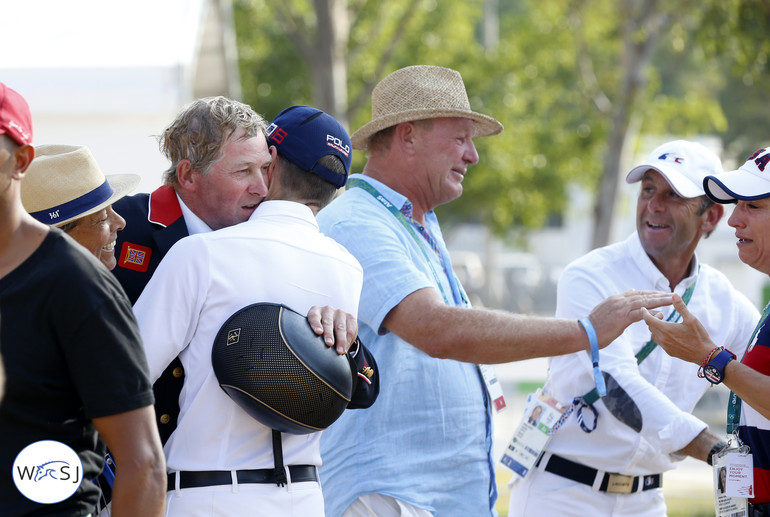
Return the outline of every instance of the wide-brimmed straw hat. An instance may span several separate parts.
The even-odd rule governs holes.
[[[476,138],[500,133],[504,126],[494,118],[472,111],[463,81],[459,72],[448,68],[426,65],[416,65],[400,69],[385,77],[372,91],[372,120],[350,135],[354,149],[366,150],[371,136],[380,131],[403,122],[445,117],[456,117],[472,119],[476,124]]]
[[[44,223],[59,226],[101,210],[128,194],[140,183],[141,177],[136,174],[120,174],[105,176],[102,172],[91,152],[86,147],[67,145],[40,145],[35,148],[35,155],[21,183],[21,197],[24,208],[36,219]]]

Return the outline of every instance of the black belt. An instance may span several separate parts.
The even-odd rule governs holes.
[[[749,503],[748,508],[749,508],[748,515],[750,517],[770,517],[770,503],[766,503],[754,504]]]
[[[180,476],[179,489],[224,485],[230,485],[232,481],[231,471],[180,471],[175,474]],[[267,484],[272,483],[277,484],[278,480],[275,469],[257,469],[253,470],[236,470],[236,476],[239,484]],[[316,467],[312,465],[288,466],[291,483],[299,482],[318,481]],[[168,473],[167,491],[176,490],[176,479],[174,473]]]
[[[658,488],[662,486],[662,474],[642,476],[630,476],[614,473],[605,473],[598,490],[610,493],[633,493],[639,491],[640,483],[642,491]],[[595,469],[556,455],[551,455],[544,466],[544,470],[560,476],[586,485],[593,486],[599,471]],[[540,464],[542,457],[537,462],[536,467]]]

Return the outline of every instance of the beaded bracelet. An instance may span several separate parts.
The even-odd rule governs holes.
[[[697,374],[699,378],[704,378],[703,369],[710,361],[715,352],[721,351],[725,349],[723,346],[717,346],[709,352],[705,360],[701,363],[699,368]]]

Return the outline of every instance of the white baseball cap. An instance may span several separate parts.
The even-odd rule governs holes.
[[[770,167],[766,167],[770,161],[770,150],[763,148],[755,152],[739,169],[708,176],[702,181],[707,196],[718,203],[734,203],[738,200],[752,200],[765,198],[770,196]]]
[[[626,183],[633,183],[641,180],[645,172],[651,169],[656,171],[663,175],[674,190],[681,196],[687,198],[704,196],[703,183],[705,176],[723,173],[721,161],[717,155],[701,144],[684,140],[677,140],[662,144],[651,152],[644,163],[633,168],[626,177]]]

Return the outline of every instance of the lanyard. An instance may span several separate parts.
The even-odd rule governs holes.
[[[367,182],[357,178],[350,178],[346,183],[347,188],[360,188],[369,193],[387,209],[407,230],[419,247],[431,271],[444,300],[447,305],[452,305],[445,293],[441,282],[432,262],[429,257],[424,245],[426,241],[417,234],[412,225],[407,219],[402,212],[373,186]],[[506,405],[501,387],[495,375],[493,368],[485,365],[477,365],[477,370],[481,378],[484,389],[485,404],[493,404],[497,411],[504,409]],[[450,285],[456,305],[470,306],[467,298],[459,283],[454,277],[452,269],[444,266],[446,277]],[[442,264],[449,263],[443,255],[443,251],[439,249],[437,255]],[[488,429],[491,424],[487,412],[487,423]]]
[[[432,262],[429,257],[424,245],[423,240],[415,231],[411,224],[400,210],[375,188],[369,183],[358,178],[350,178],[345,186],[349,188],[357,187],[362,189],[370,194],[386,208],[407,230],[417,244],[425,259],[430,269],[436,283],[447,305],[452,305],[444,290],[438,274]],[[452,290],[453,297],[456,304],[467,305],[467,300],[458,283],[452,277],[451,271],[446,271],[446,276]],[[445,263],[445,258],[441,252],[439,252],[438,259]]]
[[[591,432],[596,428],[598,415],[597,411],[592,405],[602,396],[596,386],[582,397],[576,397],[554,426],[553,431],[555,432],[571,414],[571,413],[577,409],[577,420],[582,430],[587,433]],[[637,365],[647,358],[654,348],[658,346],[652,339],[636,354]],[[697,275],[695,280],[688,288],[683,295],[682,299],[686,305],[689,303],[697,281]],[[587,420],[582,413],[584,408],[590,409],[593,416],[593,420],[590,426]],[[667,319],[667,321],[677,321],[681,315],[674,309]],[[593,360],[596,366],[599,360]]]
[[[727,434],[730,435],[737,431],[740,421],[741,408],[742,400],[735,393],[731,391],[728,399],[727,418]],[[747,347],[741,359],[742,363],[745,356],[762,326],[770,313],[770,302],[765,307],[762,315],[752,334]]]
[[[637,364],[639,364],[646,359],[649,355],[658,345],[653,340],[649,340],[636,355]],[[600,397],[596,387],[582,397],[584,403],[590,405],[597,401]],[[685,292],[682,297],[683,302],[687,305],[691,299],[697,280],[697,275],[695,280],[688,288]],[[675,310],[673,310],[667,319],[667,321],[678,321],[680,314]]]

